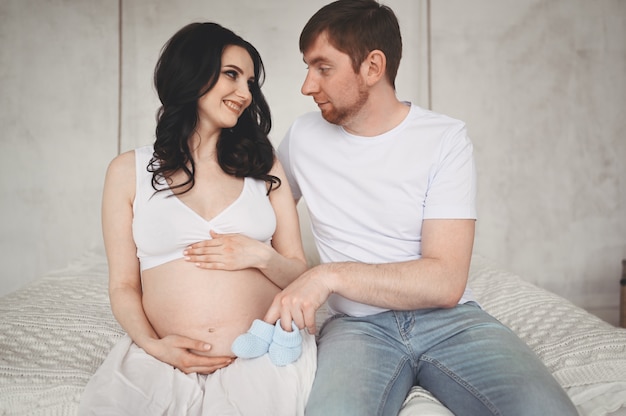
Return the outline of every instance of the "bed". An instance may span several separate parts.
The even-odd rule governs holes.
[[[82,390],[110,349],[124,333],[111,314],[107,293],[107,265],[103,254],[99,251],[87,252],[63,269],[51,272],[19,290],[0,298],[0,416],[75,415]],[[524,281],[520,277],[499,268],[485,258],[475,255],[472,261],[470,283],[479,301],[484,308],[512,329],[535,350],[570,396],[581,414],[587,416],[626,415],[626,329],[616,328],[559,297]],[[439,414],[437,401],[425,391],[415,387],[409,394],[400,416]]]

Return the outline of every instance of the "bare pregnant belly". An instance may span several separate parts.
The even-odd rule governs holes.
[[[213,346],[207,355],[216,356],[232,356],[231,345],[235,338],[248,330],[253,320],[264,316],[274,297],[281,290],[256,269],[249,269],[238,271],[220,271],[200,269],[181,258],[143,272],[142,280],[143,288],[143,307],[150,322],[160,337],[173,334],[182,335],[209,343]]]

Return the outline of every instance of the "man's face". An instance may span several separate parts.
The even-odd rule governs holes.
[[[322,33],[308,50],[304,52],[303,60],[307,65],[307,75],[301,89],[302,94],[312,97],[320,109],[323,116],[328,122],[346,127],[353,121],[368,100],[369,94],[363,78],[359,72],[355,73],[349,56],[333,47],[328,40],[326,33]]]

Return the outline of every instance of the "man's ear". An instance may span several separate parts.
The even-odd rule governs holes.
[[[362,65],[363,73],[368,85],[372,85],[376,84],[379,80],[385,77],[386,67],[386,57],[384,53],[380,50],[377,49],[370,52],[367,56]]]

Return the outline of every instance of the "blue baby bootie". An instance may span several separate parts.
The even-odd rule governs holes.
[[[273,337],[269,347],[269,358],[276,366],[284,366],[295,361],[300,357],[302,350],[302,338],[299,330],[295,323],[292,320],[292,331],[290,332],[285,331],[280,325],[280,318],[276,323]]]
[[[269,347],[275,330],[275,326],[259,319],[255,319],[252,324],[251,328],[245,333],[237,337],[234,341],[231,347],[231,351],[238,357],[243,358],[255,358],[263,355],[268,352]]]

